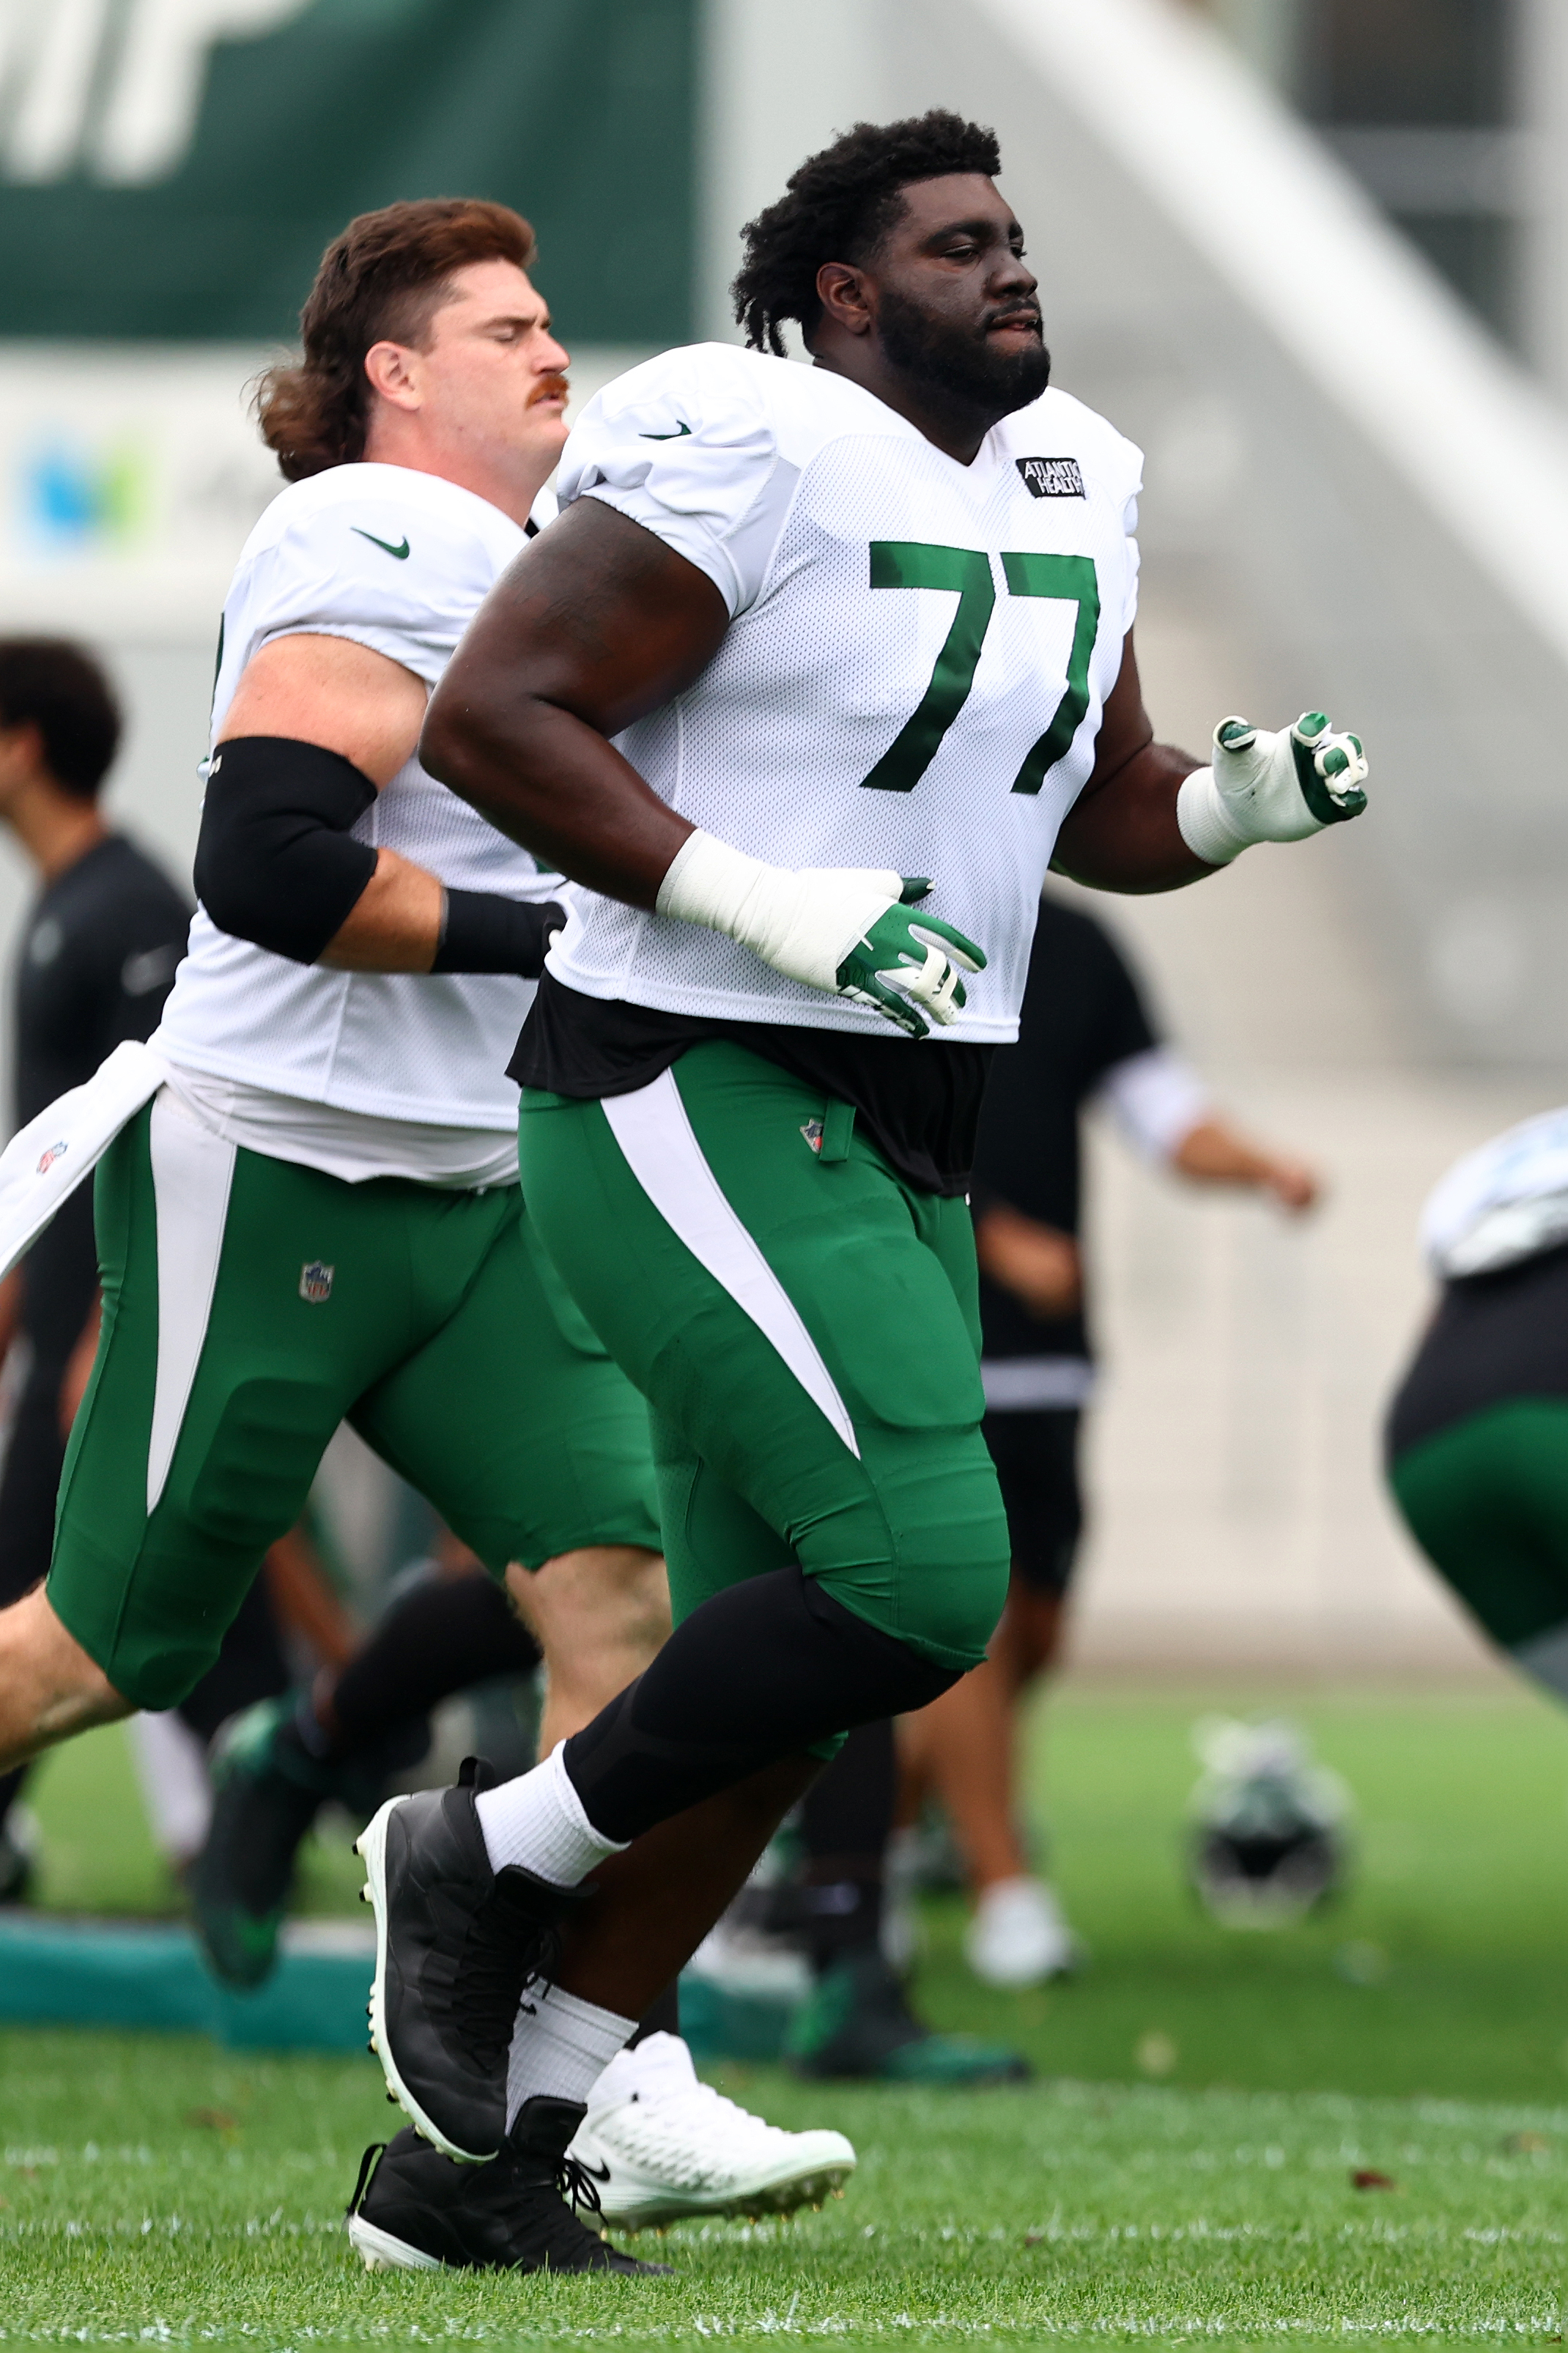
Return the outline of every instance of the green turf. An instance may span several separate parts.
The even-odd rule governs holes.
[[[1184,1807],[1198,1769],[1190,1741],[1199,1701],[1067,1694],[1047,1714],[1036,1765],[1040,1813],[1053,1824],[1053,1864],[1073,1918],[1091,1947],[1092,1965],[1079,1981],[1039,1994],[987,1996],[960,1963],[956,1903],[939,1910],[922,1987],[928,2007],[942,2022],[1012,2034],[1043,2069],[1094,2079],[1137,2079],[1137,2048],[1152,2036],[1175,2049],[1174,2084],[1552,2100],[1568,2094],[1568,1716],[1523,1691],[1470,1697],[1360,1695],[1289,1707],[1358,1799],[1357,1851],[1347,1895],[1311,1925],[1281,1934],[1241,1934],[1214,1926],[1185,1890],[1181,1871]]]
[[[1083,1978],[1063,1988],[1019,1996],[986,1994],[961,1964],[957,1902],[931,1906],[921,1997],[936,2021],[1011,2038],[1043,2071],[1092,2080],[1139,2080],[1139,2049],[1175,2054],[1173,2084],[1554,2101],[1568,2093],[1568,1718],[1524,1692],[1480,1695],[1357,1695],[1289,1705],[1358,1799],[1355,1862],[1347,1896],[1316,1922],[1284,1934],[1246,1935],[1215,1927],[1185,1892],[1181,1872],[1184,1808],[1197,1770],[1190,1736],[1202,1699],[1065,1693],[1043,1713],[1035,1746],[1037,1813],[1052,1823],[1055,1873],[1093,1957]],[[169,1912],[179,1897],[150,1844],[117,1727],[53,1755],[38,1776],[35,1800],[47,1835],[41,1897],[59,1908]],[[308,1846],[302,1909],[352,1909],[361,1876],[342,1821]]]
[[[960,1965],[956,1905],[934,1905],[920,1998],[939,2021],[1011,2035],[1052,2079],[1026,2090],[962,2097],[799,2086],[778,2075],[726,2080],[780,2122],[842,2124],[863,2152],[848,2198],[793,2227],[681,2229],[661,2243],[679,2278],[633,2285],[365,2276],[349,2263],[337,2221],[362,2145],[390,2121],[368,2061],[244,2060],[172,2040],[13,2032],[0,2037],[0,2342],[411,2343],[451,2337],[505,2345],[612,2337],[634,2348],[787,2334],[868,2341],[1220,2338],[1242,2345],[1401,2337],[1561,2339],[1568,2176],[1568,1723],[1527,1695],[1352,1697],[1292,1706],[1359,1799],[1358,1857],[1352,1888],[1333,1915],[1287,1935],[1237,1936],[1210,1925],[1183,1890],[1179,1849],[1197,1699],[1065,1694],[1049,1712],[1036,1772],[1055,1831],[1055,1871],[1094,1957],[1080,1981],[1040,1995],[984,1995]],[[36,1793],[49,1841],[45,1892],[55,1903],[155,1909],[171,1902],[127,1787],[121,1736],[111,1732],[50,1760]],[[312,1902],[342,1903],[353,1881],[339,1841],[311,1857]],[[1394,2189],[1353,2189],[1356,2168],[1388,2174]]]
[[[861,2149],[862,2169],[844,2200],[791,2225],[684,2227],[646,2245],[678,2266],[671,2281],[545,2283],[453,2275],[363,2274],[342,2239],[338,2214],[362,2145],[386,2116],[369,2063],[289,2060],[243,2064],[184,2042],[49,2033],[0,2035],[0,2090],[6,2142],[0,2198],[0,2341],[258,2346],[478,2340],[506,2346],[613,2337],[630,2348],[796,2335],[847,2342],[1221,2337],[1232,2343],[1557,2337],[1568,2195],[1568,2111],[1067,2085],[962,2096],[799,2087],[771,2076],[732,2082],[779,2121],[839,2123]],[[1386,2172],[1393,2189],[1356,2190],[1356,2168]]]

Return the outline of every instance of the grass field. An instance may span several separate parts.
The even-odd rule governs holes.
[[[1094,1956],[1081,1980],[1045,1995],[983,1996],[958,1962],[956,1907],[934,1906],[921,1998],[940,2021],[1009,2033],[1035,2057],[1042,2080],[1022,2090],[958,2097],[797,2085],[782,2076],[724,2072],[724,2084],[781,2121],[839,2123],[862,2151],[847,2199],[791,2226],[683,2228],[653,2243],[679,2275],[641,2284],[366,2276],[350,2263],[339,2221],[361,2147],[392,2121],[368,2062],[240,2058],[172,2040],[16,2031],[0,2038],[0,2342],[240,2342],[262,2348],[468,2339],[502,2345],[611,2338],[628,2348],[803,2334],[858,2341],[1222,2338],[1237,2345],[1392,2337],[1561,2339],[1568,2191],[1568,1724],[1525,1696],[1348,1698],[1296,1707],[1361,1803],[1356,1883],[1332,1915],[1284,1936],[1230,1936],[1207,1924],[1183,1892],[1176,1857],[1197,1702],[1067,1694],[1050,1714],[1039,1753],[1060,1882]],[[55,1758],[40,1788],[53,1901],[154,1908],[165,1899],[111,1734]],[[312,1902],[335,1905],[352,1883],[341,1851],[312,1859]]]

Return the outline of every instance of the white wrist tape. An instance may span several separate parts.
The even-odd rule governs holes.
[[[739,942],[784,976],[828,991],[836,988],[837,970],[858,940],[900,897],[902,877],[889,870],[780,869],[751,857],[699,828],[685,840],[663,879],[657,899],[657,913],[710,927]]]
[[[1214,867],[1230,863],[1249,842],[1231,822],[1219,792],[1212,767],[1204,767],[1188,774],[1179,787],[1176,804],[1177,824],[1184,842],[1196,857]]]

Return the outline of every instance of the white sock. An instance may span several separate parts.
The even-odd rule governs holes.
[[[584,2104],[590,2089],[635,2030],[637,2024],[552,1986],[524,1996],[509,2052],[507,2124],[509,2132],[526,2100],[542,2094]]]
[[[476,1810],[491,1868],[497,1872],[518,1863],[556,1886],[573,1887],[610,1855],[625,1851],[626,1844],[604,1838],[591,1824],[565,1769],[561,1743],[549,1757],[530,1771],[476,1798]]]

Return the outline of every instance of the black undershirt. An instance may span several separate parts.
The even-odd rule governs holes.
[[[1134,976],[1112,938],[1096,920],[1048,895],[1041,902],[1022,1004],[1018,1042],[997,1050],[979,1130],[972,1191],[976,1216],[994,1204],[1005,1204],[1039,1222],[1076,1237],[1079,1229],[1081,1182],[1080,1118],[1084,1106],[1116,1065],[1160,1043]],[[984,1351],[988,1357],[1089,1356],[1089,1336],[1083,1311],[1047,1320],[1037,1317],[1016,1295],[982,1276],[980,1291]]]
[[[1491,1405],[1531,1397],[1568,1397],[1568,1246],[1560,1247],[1499,1271],[1447,1282],[1436,1313],[1390,1409],[1385,1440],[1391,1463],[1425,1439]]]
[[[648,1084],[695,1045],[722,1038],[742,1045],[824,1095],[854,1107],[858,1127],[906,1181],[921,1190],[954,1198],[968,1191],[982,1101],[994,1047],[953,1041],[913,1041],[890,1030],[886,1038],[832,1029],[700,1019],[673,1011],[589,997],[568,988],[545,973],[508,1071],[519,1085],[585,1101],[628,1093]]]

